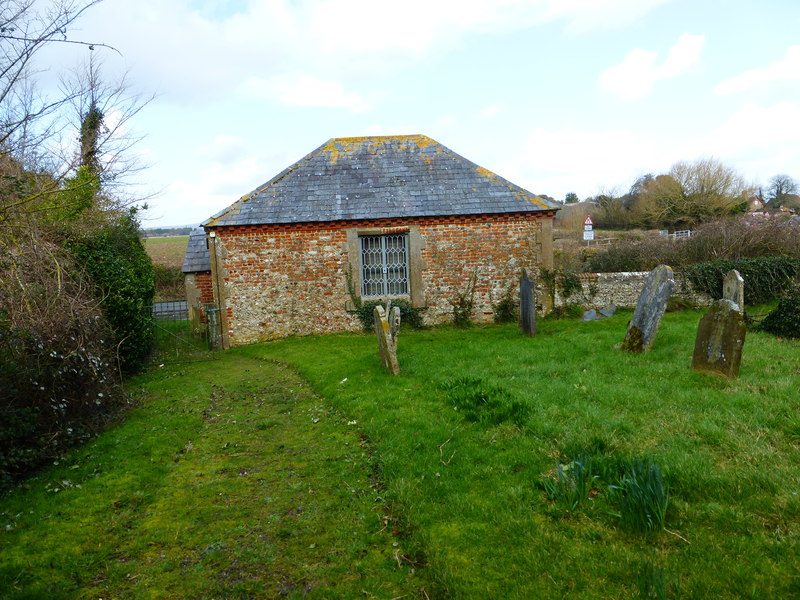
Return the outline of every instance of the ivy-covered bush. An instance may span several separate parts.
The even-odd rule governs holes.
[[[401,327],[405,325],[416,329],[423,328],[422,309],[413,307],[408,301],[402,300],[391,300],[391,307],[396,306],[400,308],[401,322]],[[371,300],[369,301],[361,301],[355,311],[363,327],[364,331],[370,331],[373,327],[373,312],[375,307],[379,305],[385,306],[386,302],[379,300]]]
[[[17,240],[16,252],[0,252],[0,489],[9,485],[39,465],[58,456],[66,447],[89,436],[105,423],[126,401],[120,386],[115,344],[97,301],[89,291],[90,287],[78,274],[67,252],[37,235],[28,240]]]
[[[686,268],[686,275],[695,290],[706,293],[715,299],[721,299],[723,281],[728,272],[734,269],[738,271],[744,280],[744,292],[746,304],[759,304],[778,298],[800,278],[800,258],[781,256],[767,256],[763,257],[734,260],[720,260],[694,264]]]
[[[139,238],[138,224],[133,215],[128,214],[121,217],[113,223],[95,231],[73,244],[73,251],[78,263],[82,265],[88,278],[95,286],[99,294],[102,310],[112,329],[119,351],[122,368],[127,373],[135,371],[143,362],[151,350],[153,335],[152,317],[146,308],[152,305],[155,293],[154,273],[152,263]]]
[[[780,337],[791,338],[800,338],[800,286],[796,286],[785,296],[780,300],[776,308],[768,314],[760,324],[760,329]]]

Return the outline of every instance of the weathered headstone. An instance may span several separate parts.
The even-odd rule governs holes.
[[[610,304],[600,309],[599,314],[607,318],[613,316],[617,308],[616,304]]]
[[[598,320],[598,317],[596,309],[591,309],[584,311],[582,319],[585,322],[591,321]]]
[[[744,281],[743,279],[737,270],[730,270],[723,281],[723,291],[722,298],[730,300],[736,304],[740,312],[744,312]]]
[[[523,332],[529,336],[535,336],[536,332],[536,309],[534,289],[535,289],[534,281],[528,276],[527,271],[523,271],[520,281],[520,321]]]
[[[731,378],[738,377],[746,331],[746,326],[743,313],[737,304],[728,299],[722,299],[715,302],[707,313],[700,319],[692,361],[692,369],[716,374]]]
[[[672,268],[662,265],[649,273],[646,278],[625,338],[622,344],[622,350],[634,352],[648,351],[651,346],[666,308],[667,302],[675,285]]]
[[[373,311],[373,320],[375,332],[378,339],[379,352],[384,366],[394,375],[399,374],[400,370],[396,354],[397,338],[399,332],[400,320],[400,309],[396,306],[389,310],[390,304],[387,303],[386,309],[381,305],[376,306]]]

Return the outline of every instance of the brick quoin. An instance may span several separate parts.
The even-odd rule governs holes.
[[[215,246],[217,277],[223,292],[229,344],[237,345],[295,335],[315,334],[346,330],[357,331],[362,326],[353,313],[347,275],[352,257],[348,256],[347,231],[369,229],[389,233],[408,231],[411,226],[418,227],[421,240],[421,278],[425,310],[423,314],[426,324],[437,324],[452,320],[452,302],[466,291],[470,278],[475,277],[473,319],[479,322],[492,320],[493,307],[510,286],[515,289],[521,269],[536,270],[541,262],[543,220],[551,218],[553,213],[522,212],[491,215],[377,219],[371,220],[232,226],[217,228]],[[210,278],[197,283],[202,298],[214,288]]]

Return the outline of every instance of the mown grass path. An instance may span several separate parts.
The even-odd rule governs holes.
[[[0,501],[0,598],[164,599],[169,598],[390,598],[419,595],[425,584],[404,549],[391,514],[385,505],[368,444],[353,422],[331,411],[296,375],[282,366],[229,353],[217,361],[163,369],[132,381],[131,388],[140,406],[122,423]]]
[[[631,312],[620,311],[611,318],[593,322],[541,320],[536,338],[525,338],[515,325],[402,331],[399,343],[400,376],[390,376],[381,365],[374,336],[357,334],[299,337],[222,352],[218,361],[159,370],[129,384],[141,404],[125,421],[0,502],[0,598],[337,598],[507,600],[538,598],[624,599],[651,598],[800,598],[800,342],[748,331],[740,378],[728,381],[689,369],[700,310],[666,314],[651,351],[636,355],[619,350]],[[632,464],[658,465],[668,496],[662,519],[649,531],[633,526],[651,515],[633,500],[651,497],[647,483],[619,492]],[[552,494],[559,469],[569,474],[592,461],[591,477],[568,479],[561,496]]]

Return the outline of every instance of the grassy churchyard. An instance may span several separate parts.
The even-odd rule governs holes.
[[[126,421],[73,452],[0,501],[0,598],[23,598],[405,598],[512,599],[535,598],[788,598],[800,596],[800,344],[749,331],[738,380],[725,380],[689,369],[700,310],[666,314],[651,352],[631,355],[618,350],[632,312],[624,310],[604,321],[540,321],[536,338],[524,338],[514,325],[402,331],[398,347],[401,375],[392,378],[380,365],[374,336],[365,334],[294,338],[227,351],[217,361],[162,367],[128,382],[136,404]]]

